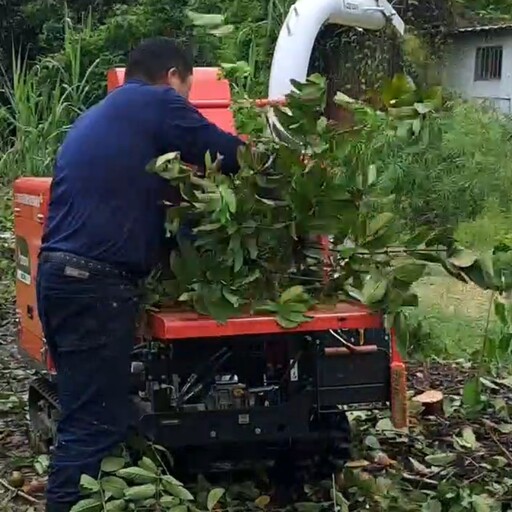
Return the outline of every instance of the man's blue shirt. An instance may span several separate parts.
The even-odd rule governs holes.
[[[180,151],[182,160],[193,165],[202,166],[208,150],[214,159],[217,153],[223,155],[223,172],[233,173],[238,170],[236,152],[242,141],[218,128],[205,119],[193,106],[170,87],[149,85],[134,79],[111,93],[101,102],[84,113],[71,128],[58,152],[52,184],[49,211],[42,247],[42,251],[62,251],[114,265],[138,275],[145,275],[158,263],[163,247],[165,213],[162,200],[176,200],[180,197],[161,177],[144,170],[151,160],[167,152]]]

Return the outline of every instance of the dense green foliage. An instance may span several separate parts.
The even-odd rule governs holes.
[[[455,101],[452,105],[429,122],[428,139],[424,139],[424,151],[401,151],[382,155],[381,165],[386,168],[385,178],[387,185],[399,192],[404,201],[397,205],[406,217],[414,223],[426,223],[439,226],[456,224],[461,221],[471,220],[480,215],[491,201],[495,209],[508,210],[510,194],[512,190],[512,157],[510,141],[512,126],[509,120],[491,111],[487,111],[473,104]]]
[[[506,18],[512,15],[512,2],[509,0],[457,0],[457,4],[466,12],[466,15],[471,14],[485,18]]]
[[[171,2],[162,0],[116,1],[111,0],[91,1],[33,0],[27,3],[11,2],[0,3],[0,8],[14,23],[0,26],[1,61],[10,75],[14,75],[14,88],[4,96],[0,119],[4,132],[14,137],[3,141],[0,151],[0,180],[7,182],[19,174],[43,175],[51,172],[52,160],[66,127],[79,112],[104,95],[106,69],[123,63],[127,51],[143,37],[158,34],[175,36],[189,46],[198,65],[239,62],[244,68],[243,77],[239,72],[234,83],[238,92],[252,97],[265,96],[273,46],[291,0],[279,0],[250,2],[246,0],[214,2],[210,0],[183,0]],[[448,116],[439,132],[438,149],[426,160],[409,154],[392,155],[387,176],[391,187],[399,186],[411,203],[401,206],[405,215],[415,221],[428,221],[440,224],[471,219],[480,213],[487,198],[493,194],[499,181],[498,173],[489,176],[489,182],[478,179],[484,167],[502,169],[505,176],[511,158],[494,148],[503,148],[509,129],[502,123],[495,127],[493,116],[473,107],[456,105],[453,116]],[[311,66],[328,77],[328,111],[332,109],[332,98],[338,89],[354,97],[364,97],[403,65],[421,81],[437,80],[426,69],[425,52],[410,37],[402,47],[388,34],[361,34],[349,29],[326,27],[317,40]],[[399,10],[407,22],[420,28],[425,24],[450,26],[453,21],[449,3],[436,1],[423,6],[411,1]],[[198,12],[221,13],[234,30],[211,36],[206,29],[195,27],[187,14],[190,10]],[[14,64],[10,45],[11,35],[16,45],[23,44]],[[477,138],[481,123],[494,128],[486,132],[486,141]],[[29,50],[29,59],[38,58],[39,66],[24,65],[25,50]],[[508,188],[499,187],[498,204],[503,207]],[[474,10],[485,10],[485,4],[466,1],[465,5]],[[466,135],[477,139],[476,144],[464,142]],[[432,49],[437,48],[435,39],[427,37]],[[508,4],[503,0],[501,8],[504,13]],[[456,190],[458,201],[453,201]]]

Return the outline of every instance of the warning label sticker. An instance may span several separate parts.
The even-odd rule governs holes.
[[[17,236],[16,239],[16,278],[20,281],[28,285],[32,284],[31,283],[31,266],[29,249],[28,244],[25,238]]]

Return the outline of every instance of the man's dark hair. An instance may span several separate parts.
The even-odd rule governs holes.
[[[130,52],[125,73],[127,79],[139,78],[147,81],[150,83],[156,83],[162,80],[172,68],[176,68],[181,78],[185,79],[192,74],[193,70],[192,62],[184,48],[170,38],[162,37],[149,38],[142,42]]]

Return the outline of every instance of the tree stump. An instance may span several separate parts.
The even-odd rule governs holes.
[[[435,390],[428,390],[423,393],[417,396],[412,399],[414,402],[419,403],[423,407],[423,411],[422,415],[427,416],[443,416],[444,414],[443,405],[444,397],[442,392]]]

